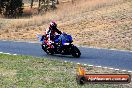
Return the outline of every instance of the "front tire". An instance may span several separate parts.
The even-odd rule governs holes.
[[[73,57],[78,58],[81,56],[81,52],[80,51],[76,46],[72,46],[71,51],[71,53]]]

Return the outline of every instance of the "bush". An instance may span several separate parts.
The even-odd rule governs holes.
[[[0,0],[0,14],[4,15],[6,17],[12,17],[21,16],[23,12],[23,5],[24,5],[22,1],[23,0]]]

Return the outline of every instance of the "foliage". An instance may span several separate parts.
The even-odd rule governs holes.
[[[23,12],[23,4],[22,0],[0,0],[0,14],[6,17],[12,17],[21,16]]]

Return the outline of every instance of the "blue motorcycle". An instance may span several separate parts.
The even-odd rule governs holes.
[[[40,41],[42,42],[42,46],[41,44],[43,50],[48,54],[50,55],[57,54],[68,55],[72,55],[74,57],[79,58],[81,56],[81,52],[80,51],[76,46],[72,44],[73,41],[71,35],[65,34],[67,33],[62,33],[61,35],[57,35],[54,37],[54,41],[49,41],[45,39],[43,40],[42,41],[40,37]]]

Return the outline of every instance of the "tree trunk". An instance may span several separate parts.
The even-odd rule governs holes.
[[[59,0],[57,0],[56,4],[59,4]]]
[[[0,15],[2,11],[1,3],[1,0],[0,1]]]
[[[41,0],[39,0],[38,8],[40,8],[40,6]]]
[[[34,0],[31,0],[31,7],[32,9],[33,5]]]

